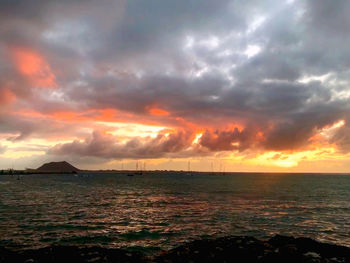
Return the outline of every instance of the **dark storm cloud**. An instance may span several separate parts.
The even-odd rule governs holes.
[[[67,92],[68,95],[74,100],[78,100],[83,97],[84,101],[92,107],[96,107],[100,108],[117,106],[120,109],[137,113],[141,113],[146,110],[146,106],[156,104],[172,111],[176,111],[201,110],[203,105],[204,109],[211,104],[211,96],[217,95],[227,84],[227,81],[217,76],[207,76],[202,78],[190,80],[182,77],[153,75],[140,79],[125,76],[121,79],[114,77],[107,77],[96,81],[92,80],[88,81],[89,85],[78,87]]]
[[[201,148],[211,151],[241,151],[252,148],[275,150],[303,149],[310,143],[309,139],[322,129],[344,119],[346,124],[329,140],[345,151],[349,150],[347,132],[350,126],[350,96],[349,92],[350,40],[348,30],[350,23],[350,4],[346,0],[296,1],[289,3],[282,1],[196,1],[192,0],[170,1],[114,1],[110,0],[98,1],[47,1],[32,0],[28,1],[1,1],[0,16],[0,54],[4,59],[0,61],[0,102],[9,103],[13,94],[19,107],[25,106],[44,114],[65,110],[116,109],[162,125],[189,130],[194,127],[185,127],[187,122],[198,128],[206,130],[199,142]],[[51,151],[58,154],[77,154],[110,158],[117,156],[136,158],[144,156],[159,157],[169,153],[181,152],[190,146],[190,137],[178,134],[145,141],[137,138],[126,145],[119,144],[118,140],[95,133],[83,143],[77,141],[56,147]],[[21,75],[11,57],[11,46],[24,46],[40,54],[49,65],[59,87],[44,94],[42,90],[33,89],[25,76]],[[34,119],[1,117],[0,133],[15,133],[13,140],[23,139],[29,136],[43,136],[63,130],[64,124],[50,120],[38,122]],[[161,117],[150,116],[150,110],[153,106],[169,113]],[[69,130],[73,134],[78,125],[70,125]],[[243,129],[227,128],[238,123]],[[176,146],[169,146],[178,139]]]

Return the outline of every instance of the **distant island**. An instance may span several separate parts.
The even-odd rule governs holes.
[[[42,165],[37,169],[27,168],[24,170],[6,169],[8,170],[0,170],[0,174],[11,175],[47,174],[66,174],[89,173],[119,173],[126,174],[141,175],[147,172],[148,174],[155,173],[160,173],[164,172],[169,173],[181,173],[185,171],[159,170],[129,170],[88,170],[80,169],[74,166],[66,161],[60,161],[58,162],[52,162],[46,163]],[[200,171],[195,173],[201,173]]]
[[[60,161],[62,162],[54,162],[46,163],[39,167],[40,168],[35,169],[36,172],[43,173],[76,173],[80,171],[82,171],[69,163],[65,161]]]
[[[114,169],[102,170],[88,170],[80,169],[74,166],[66,161],[61,161],[57,162],[52,162],[46,163],[42,165],[37,169],[27,168],[24,170],[9,169],[5,170],[0,170],[0,174],[11,175],[42,174],[66,174],[89,173],[123,173],[137,175],[141,175],[145,173],[151,174],[152,173],[164,173],[162,172],[171,173],[180,173],[187,172],[182,170],[178,171],[172,170],[152,170],[130,169],[118,170]],[[196,174],[203,173],[207,172],[194,172],[194,171],[190,174],[198,173]]]
[[[52,162],[46,163],[39,167],[40,168],[34,169],[28,168],[24,170],[16,170],[12,169],[4,170],[0,171],[0,174],[7,174],[11,175],[18,174],[55,174],[59,173],[61,174],[74,173],[74,174],[82,171],[69,163],[65,161],[62,161],[58,162]]]

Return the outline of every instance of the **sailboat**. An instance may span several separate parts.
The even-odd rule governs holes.
[[[193,176],[193,173],[191,171],[191,164],[189,160],[188,162],[188,170],[187,175]]]
[[[136,166],[136,170],[135,174],[138,175],[142,175],[143,174],[142,169],[142,163],[140,163],[140,171],[139,168],[139,163],[137,160]]]
[[[134,176],[135,173],[131,172],[132,173],[128,173],[127,176],[131,177]],[[136,170],[138,165],[136,162]]]
[[[139,164],[137,160],[136,164],[136,168],[135,172],[131,173],[128,173],[127,176],[131,176],[129,177],[136,175],[142,175],[142,166],[140,172],[139,170]]]

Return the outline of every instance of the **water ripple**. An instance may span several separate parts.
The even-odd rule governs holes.
[[[266,237],[276,233],[299,236],[304,235],[321,240],[350,246],[350,201],[350,177],[345,175],[318,175],[236,174],[229,176],[198,175],[188,176],[180,174],[158,174],[129,177],[122,175],[109,175],[93,174],[89,177],[76,177],[69,175],[33,175],[24,177],[20,181],[8,176],[0,176],[0,244],[21,244],[31,247],[38,247],[50,244],[82,244],[150,250],[166,249],[187,241],[209,236],[236,235],[253,235],[259,237]]]

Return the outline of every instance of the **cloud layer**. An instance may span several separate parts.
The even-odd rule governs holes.
[[[235,153],[276,151],[283,152],[304,151],[328,145],[345,155],[349,152],[350,107],[349,76],[350,57],[349,48],[350,4],[346,1],[321,0],[317,1],[234,1],[226,0],[215,3],[211,0],[147,1],[102,0],[46,1],[35,0],[15,1],[6,0],[1,2],[0,20],[0,139],[10,148],[30,140],[40,139],[48,141],[49,155],[69,155],[95,157],[107,159],[180,157],[216,155],[225,152]],[[115,123],[129,123],[160,127],[152,136],[140,134],[115,136]]]

